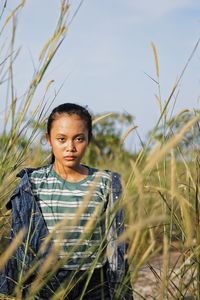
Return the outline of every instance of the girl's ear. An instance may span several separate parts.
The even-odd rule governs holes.
[[[46,138],[46,139],[49,145],[51,146],[51,144],[50,137],[48,133],[45,134]]]

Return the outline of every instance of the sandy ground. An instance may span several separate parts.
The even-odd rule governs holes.
[[[196,297],[197,293],[195,279],[191,284],[191,280],[196,277],[195,271],[191,266],[192,262],[190,260],[186,260],[184,264],[181,263],[180,258],[180,254],[177,252],[171,252],[169,259],[169,268],[167,273],[171,280],[169,281],[168,288],[161,289],[162,284],[161,282],[163,266],[162,265],[163,263],[162,256],[158,257],[154,259],[147,265],[143,266],[139,272],[137,280],[134,284],[134,300],[139,300],[143,299],[148,300],[156,299],[161,300],[165,299],[168,300],[176,299],[193,300],[197,299]],[[184,272],[181,272],[183,276],[180,275],[181,268],[184,268]],[[160,291],[164,289],[164,294]],[[185,286],[182,290],[182,286]],[[182,293],[179,292],[181,289]]]

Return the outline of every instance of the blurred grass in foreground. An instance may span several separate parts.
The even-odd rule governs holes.
[[[181,74],[170,92],[167,100],[163,101],[161,97],[160,74],[158,57],[155,45],[152,45],[156,69],[156,80],[158,90],[157,99],[160,111],[160,118],[152,131],[147,142],[143,144],[140,152],[132,154],[123,152],[120,142],[114,149],[110,160],[106,160],[106,156],[98,155],[98,150],[93,154],[95,158],[94,164],[99,168],[117,171],[122,174],[122,180],[124,188],[122,197],[113,209],[112,216],[121,207],[125,208],[126,218],[126,229],[118,241],[127,241],[129,245],[127,255],[130,267],[133,287],[138,277],[138,272],[142,266],[148,265],[158,282],[158,290],[157,295],[152,295],[152,299],[183,299],[186,294],[200,300],[200,235],[199,212],[199,183],[200,179],[199,166],[199,151],[197,142],[199,138],[199,111],[185,110],[176,115],[169,111],[169,105],[177,98],[175,94],[179,83],[198,45],[198,41]],[[62,1],[59,19],[55,31],[42,50],[39,59],[39,67],[35,72],[22,102],[23,106],[20,110],[16,110],[18,101],[13,90],[13,73],[15,57],[14,39],[15,35],[15,16],[25,3],[23,1],[8,17],[3,10],[4,22],[1,32],[13,21],[10,33],[11,40],[8,49],[1,58],[0,77],[7,75],[8,79],[0,88],[9,89],[11,97],[7,101],[6,112],[3,129],[1,133],[0,156],[0,226],[1,248],[0,267],[1,269],[19,244],[23,243],[26,250],[28,246],[28,241],[23,241],[23,232],[20,232],[12,244],[6,246],[7,236],[9,232],[10,216],[5,206],[16,184],[16,173],[25,166],[37,167],[44,163],[46,153],[40,144],[34,144],[40,127],[44,122],[49,104],[44,98],[52,82],[48,83],[41,102],[30,115],[30,107],[37,89],[48,67],[66,35],[66,18],[69,7],[68,2]],[[63,262],[54,261],[59,250],[56,245],[43,263],[41,270],[35,278],[29,290],[31,300]],[[26,281],[38,267],[38,263],[35,263],[26,274],[20,273],[15,299],[21,299],[21,288]],[[63,299],[73,286],[73,281],[64,287],[61,287],[52,299]],[[83,235],[92,233],[94,229],[93,223],[99,211],[95,211],[94,215],[86,226],[86,231]],[[162,255],[162,268],[158,270],[151,266],[152,259]],[[137,128],[133,123],[121,138],[121,143],[125,141],[126,136]],[[170,259],[172,251],[178,252],[178,261],[173,265]],[[90,195],[85,200],[73,223],[78,221],[79,213],[84,210],[85,206],[90,199]],[[85,163],[90,162],[91,151],[86,158]],[[59,226],[63,226],[62,221],[51,235],[55,234]],[[123,284],[119,288],[119,300]],[[99,118],[95,121],[100,123],[103,119]],[[92,272],[92,268],[88,274],[88,280]],[[34,126],[29,122],[34,119]],[[73,249],[66,260],[73,254]],[[44,241],[44,249],[48,241]],[[145,299],[143,295],[139,295],[141,299]],[[140,293],[135,289],[135,295]],[[62,240],[62,234],[58,237]]]

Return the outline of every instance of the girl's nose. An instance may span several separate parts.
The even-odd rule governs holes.
[[[75,146],[74,148],[74,144],[73,141],[67,141],[66,144],[66,149],[67,151],[71,151],[74,150]]]

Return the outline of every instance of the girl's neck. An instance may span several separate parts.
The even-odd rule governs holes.
[[[70,182],[78,182],[87,177],[89,173],[89,169],[86,167],[80,164],[81,165],[76,166],[76,168],[72,168],[66,167],[60,165],[55,162],[54,161],[53,167],[56,173],[65,180],[69,181]]]

